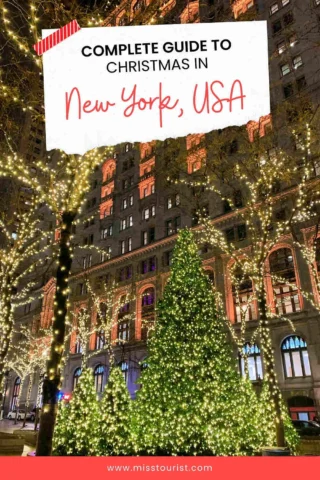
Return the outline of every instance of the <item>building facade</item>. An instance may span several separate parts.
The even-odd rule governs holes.
[[[247,245],[247,235],[244,227],[235,223],[233,215],[216,195],[175,183],[174,179],[191,179],[206,161],[212,134],[204,135],[194,134],[185,138],[141,144],[124,143],[115,147],[114,152],[93,174],[91,188],[74,233],[74,243],[86,247],[73,260],[70,298],[73,309],[79,309],[88,302],[87,280],[98,294],[114,280],[117,284],[116,295],[119,300],[129,292],[135,298],[126,305],[122,313],[132,313],[132,320],[121,320],[121,312],[112,333],[115,344],[115,356],[124,374],[132,398],[139,387],[138,379],[147,354],[146,342],[149,328],[153,324],[156,300],[161,296],[169,274],[173,250],[178,230],[185,227],[197,227],[196,211],[202,207],[210,217],[240,248]],[[302,93],[307,95],[315,111],[319,103],[320,89],[319,47],[317,43],[320,29],[320,0],[276,0],[202,0],[188,1],[174,0],[160,1],[139,0],[121,2],[108,14],[104,27],[144,24],[266,20],[268,25],[270,81],[272,112]],[[302,297],[298,290],[287,291],[285,286],[273,289],[269,284],[269,298],[279,312],[289,317],[294,324],[295,332],[287,322],[278,320],[273,323],[272,336],[277,373],[281,389],[288,404],[293,418],[312,418],[320,409],[320,317],[316,309]],[[215,288],[222,296],[227,316],[237,328],[241,308],[250,294],[250,286],[244,285],[239,299],[235,298],[229,277],[230,259],[222,255],[215,256],[205,244],[199,251],[205,268]],[[272,268],[288,275],[299,287],[313,295],[315,302],[319,301],[313,288],[312,275],[301,254],[290,237],[286,237],[281,244],[275,246],[268,259]],[[44,297],[41,302],[30,304],[29,311],[18,311],[21,322],[38,322],[42,325],[49,325],[52,317],[54,290],[54,282],[46,278],[43,287]],[[62,390],[71,393],[81,374],[81,350],[74,335],[70,342],[70,353],[66,364]],[[98,393],[102,392],[108,376],[109,358],[107,353],[103,352],[90,357],[89,365],[93,368]],[[258,386],[263,374],[263,363],[258,341],[253,345],[247,344],[250,378]],[[18,376],[11,371],[6,383],[5,412],[14,406],[21,387]],[[253,139],[256,134],[262,136],[272,127],[272,117],[268,116],[248,125],[249,138]],[[257,327],[257,306],[253,304],[246,310],[251,330]],[[95,333],[90,340],[89,348],[92,353],[101,347],[101,339]],[[32,405],[36,402],[40,372],[32,391]],[[103,253],[90,249],[91,245],[98,247]],[[308,223],[302,235],[313,227]],[[239,369],[243,372],[243,364],[239,360]]]

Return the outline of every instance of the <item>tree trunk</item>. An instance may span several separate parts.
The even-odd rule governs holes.
[[[263,293],[258,300],[258,304],[260,317],[261,335],[261,345],[263,353],[263,359],[265,371],[265,380],[268,386],[271,398],[273,399],[275,408],[275,420],[277,443],[277,447],[285,447],[284,425],[281,413],[281,402],[282,398],[280,389],[279,387],[275,370],[275,365],[272,346],[271,334],[269,324],[269,320],[267,316],[267,307],[265,297]]]
[[[5,333],[4,334],[0,341],[0,385],[2,385],[4,379],[5,371],[6,358],[9,350],[11,337],[13,326],[13,318],[11,300],[12,295],[14,290],[11,286],[11,280],[9,276],[6,279],[6,285],[3,289],[2,295],[5,299],[3,303],[2,320],[4,327],[1,331]],[[2,397],[2,391],[0,395]]]
[[[50,456],[52,449],[52,443],[57,410],[57,395],[59,390],[61,377],[61,364],[65,341],[66,320],[67,312],[67,302],[68,296],[66,290],[68,287],[68,283],[72,261],[70,250],[70,238],[72,230],[72,223],[76,215],[74,212],[67,212],[62,214],[62,225],[61,229],[59,261],[56,277],[56,286],[55,301],[53,323],[53,336],[49,361],[48,360],[46,375],[43,382],[43,406],[41,414],[36,453],[37,456]]]
[[[25,408],[25,414],[22,428],[24,428],[26,424],[27,415],[29,407],[31,395],[33,382],[33,374],[29,376],[28,388],[27,393]]]

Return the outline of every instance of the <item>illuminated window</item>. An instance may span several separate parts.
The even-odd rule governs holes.
[[[79,381],[80,375],[81,377],[82,370],[79,366],[74,372],[73,377],[73,390],[75,389]]]
[[[295,69],[296,69],[302,66],[303,64],[301,56],[300,55],[293,58],[293,65]]]
[[[311,372],[307,347],[307,344],[304,339],[298,336],[288,336],[282,343],[281,348],[283,360],[284,373],[286,378],[291,378],[300,377],[311,376]]]
[[[120,368],[124,377],[126,385],[127,385],[128,382],[129,366],[127,362],[124,361],[119,364],[119,366]]]
[[[105,334],[103,330],[100,330],[100,331],[96,333],[95,345],[95,349],[98,350],[102,349],[104,347],[105,343]]]
[[[278,3],[275,3],[271,5],[270,8],[270,15],[272,15],[278,11],[279,9]]]
[[[240,371],[242,376],[245,377],[245,361],[247,361],[247,368],[250,381],[256,381],[263,378],[263,374],[261,357],[261,353],[259,347],[255,344],[246,343],[243,348],[243,356],[240,356],[239,360],[240,366]]]
[[[96,366],[94,370],[94,379],[96,391],[97,393],[101,393],[103,390],[103,383],[104,369],[103,365],[100,364]]]
[[[281,66],[282,77],[283,76],[284,76],[290,73],[291,70],[289,64],[285,64]]]

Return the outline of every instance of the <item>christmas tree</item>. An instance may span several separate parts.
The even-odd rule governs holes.
[[[139,381],[143,385],[137,396],[134,421],[135,451],[140,454],[177,455],[239,455],[254,454],[265,442],[265,434],[260,428],[258,401],[249,381],[242,379],[237,371],[235,362],[224,330],[224,326],[216,310],[211,284],[204,272],[198,254],[198,248],[189,230],[182,230],[179,235],[174,252],[170,278],[166,286],[162,300],[158,301],[156,328],[148,344],[149,355],[147,361],[147,367],[143,372]]]
[[[58,422],[54,436],[54,452],[59,455],[62,450],[65,455],[82,456],[93,456],[99,454],[99,427],[100,413],[99,406],[92,370],[88,368],[83,371],[76,387],[72,398],[68,407],[60,407],[58,414]]]
[[[53,443],[53,455],[62,456],[67,456],[67,446],[69,442],[70,438],[69,415],[70,408],[68,403],[62,400],[58,405],[58,410],[56,423],[54,432]]]
[[[113,367],[110,373],[107,385],[105,389],[101,403],[101,424],[100,445],[101,455],[128,455],[132,451],[131,446],[130,424],[131,416],[131,406],[132,402],[121,370],[117,367]]]

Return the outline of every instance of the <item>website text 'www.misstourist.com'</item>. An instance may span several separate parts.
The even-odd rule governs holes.
[[[160,465],[162,464],[150,465],[143,464],[141,465],[107,465],[107,471],[110,472],[171,472],[199,472],[197,473],[206,472],[212,472],[212,466],[208,465],[178,465],[180,464],[172,465]]]

